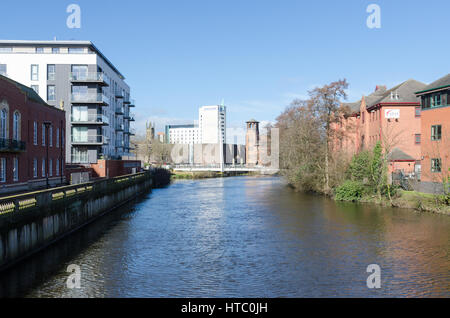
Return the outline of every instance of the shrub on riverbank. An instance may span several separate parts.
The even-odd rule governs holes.
[[[351,201],[355,202],[360,201],[364,193],[364,185],[357,181],[347,180],[335,190],[335,199],[341,201]]]

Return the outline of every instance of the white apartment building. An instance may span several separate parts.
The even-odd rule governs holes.
[[[197,144],[201,143],[200,138],[199,130],[198,126],[192,125],[167,125],[165,130],[166,130],[165,134],[167,139],[166,138],[167,143],[172,144]]]
[[[226,144],[226,106],[220,105],[216,105],[214,106],[204,106],[199,109],[199,121],[200,143],[205,144],[216,144],[221,142]]]
[[[63,108],[66,112],[66,159],[68,163],[76,163],[83,164],[96,163],[99,158],[112,159],[119,159],[133,156],[131,153],[130,136],[135,133],[130,124],[135,120],[134,115],[130,113],[130,108],[135,107],[134,103],[130,98],[130,87],[125,83],[125,78],[109,60],[89,41],[0,41],[0,73],[10,78],[34,89],[48,104],[59,108]]]

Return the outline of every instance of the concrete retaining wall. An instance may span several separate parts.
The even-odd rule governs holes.
[[[73,186],[63,187],[50,190],[24,194],[0,199],[0,271],[29,256],[92,221],[96,218],[147,191],[152,188],[152,179],[149,172],[142,173]]]

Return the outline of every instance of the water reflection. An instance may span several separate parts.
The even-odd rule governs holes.
[[[169,188],[157,190],[149,197],[124,207],[15,269],[10,275],[0,277],[0,293],[4,295],[26,295],[30,297],[309,297],[383,297],[450,296],[450,268],[449,247],[450,217],[430,214],[420,214],[412,211],[346,203],[336,203],[320,196],[301,194],[287,188],[279,178],[244,177],[220,179],[178,181]],[[67,264],[81,264],[82,274],[82,290],[69,290],[65,286]],[[370,291],[366,286],[367,266],[374,263],[382,267],[382,289]]]

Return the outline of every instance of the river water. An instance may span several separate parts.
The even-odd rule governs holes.
[[[414,211],[348,203],[337,203],[324,197],[297,193],[286,186],[281,179],[272,177],[232,177],[234,178],[177,181],[168,188],[154,190],[151,194],[127,204],[12,269],[0,275],[0,296],[53,297],[431,297],[450,297],[450,217]],[[377,264],[381,269],[381,289],[369,289],[366,282],[369,275],[366,270],[369,264]],[[70,275],[66,268],[72,264],[79,265],[81,272],[81,289],[70,289],[65,285]]]

